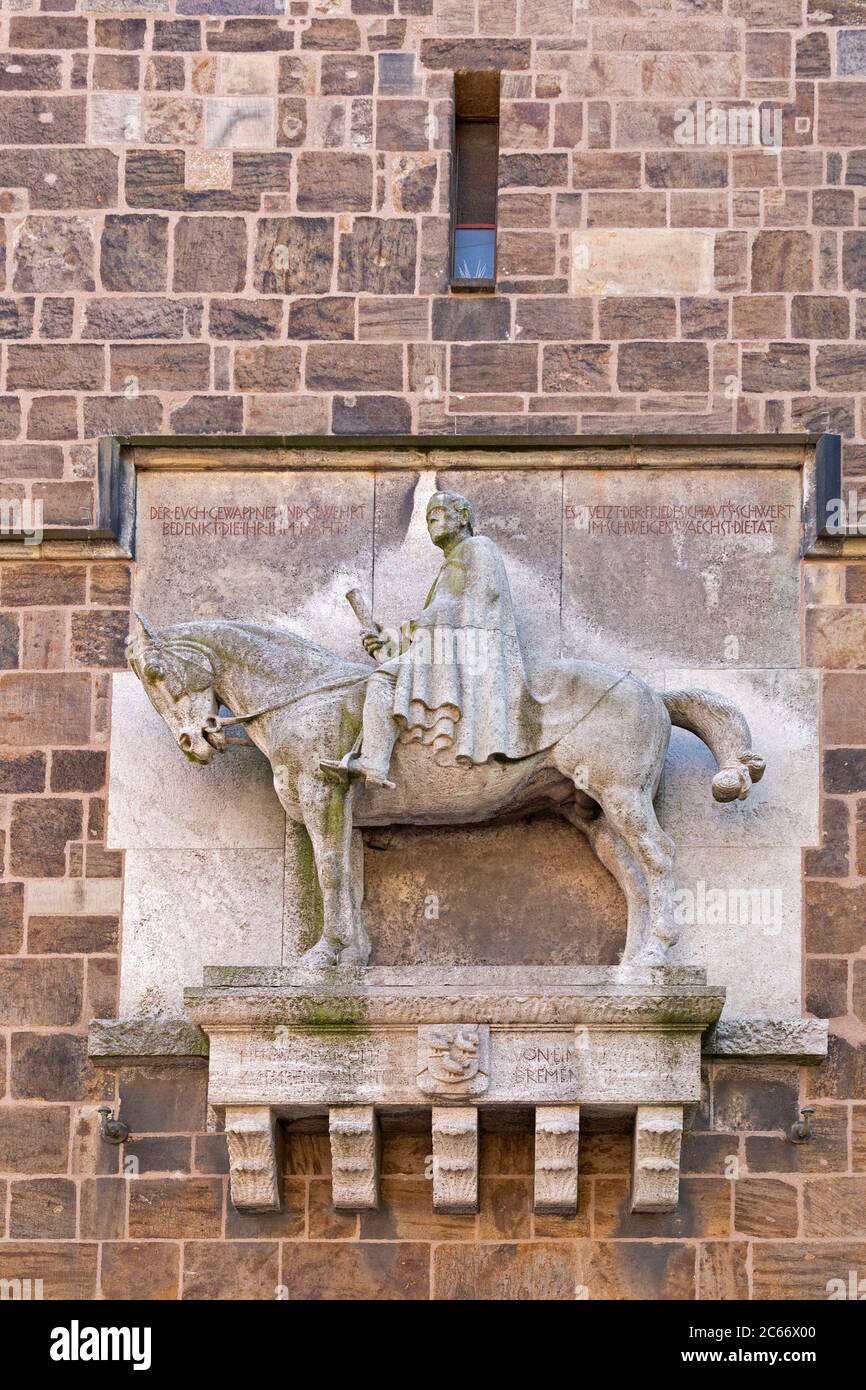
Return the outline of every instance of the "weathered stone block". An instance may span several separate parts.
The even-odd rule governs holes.
[[[117,291],[151,291],[164,289],[167,283],[168,219],[154,215],[117,214],[107,216],[101,240],[100,257],[100,271],[104,288]]]
[[[398,347],[366,346],[342,344],[313,344],[307,349],[305,385],[314,389],[346,391],[359,390],[401,390],[403,383],[402,350]]]
[[[856,146],[866,144],[866,113],[862,99],[862,86],[856,81],[821,82],[818,87],[817,126],[817,137],[821,144],[837,147]]]
[[[116,1301],[135,1299],[173,1299],[178,1297],[180,1243],[169,1242],[157,1243],[150,1241],[141,1242],[107,1241],[102,1248],[101,1277],[101,1291],[104,1298]]]
[[[66,1240],[74,1239],[76,1234],[77,1194],[75,1184],[68,1179],[58,1178],[45,1178],[13,1183],[10,1189],[9,1236],[13,1239]]]
[[[111,386],[113,390],[135,389],[140,390],[173,390],[178,391],[206,388],[210,385],[210,349],[207,345],[185,344],[181,346],[121,345],[111,347]]]
[[[756,291],[811,291],[813,287],[813,245],[811,233],[803,231],[787,231],[762,231],[757,234],[752,247],[751,258],[751,290]]]
[[[357,397],[336,395],[333,399],[331,427],[334,434],[361,434],[380,435],[410,433],[412,426],[412,413],[408,400],[398,396],[363,395]]]
[[[101,390],[104,384],[104,349],[98,346],[37,344],[11,344],[7,350],[7,385],[10,389],[63,390]]]
[[[770,343],[767,352],[742,352],[742,389],[747,392],[764,393],[768,391],[807,391],[811,384],[811,357],[808,343]]]
[[[78,1023],[81,1015],[83,974],[81,962],[73,960],[31,959],[0,959],[0,997],[8,1027],[71,1027]],[[14,1170],[18,1165],[13,1163],[6,1166]]]
[[[572,291],[577,294],[705,293],[711,289],[711,238],[708,232],[649,229],[592,230],[574,233],[572,258]]]
[[[297,389],[300,377],[300,349],[293,346],[267,346],[236,349],[234,360],[234,386],[241,390],[266,391],[291,391]]]
[[[709,369],[707,347],[701,343],[676,344],[647,342],[626,342],[619,347],[617,380],[621,390],[706,390],[709,384]]]
[[[86,1057],[86,1039],[69,1033],[48,1034],[19,1031],[12,1035],[11,1062],[11,1093],[17,1099],[48,1101],[66,1101],[83,1099],[87,1096],[89,1078]]]
[[[127,610],[93,610],[73,613],[71,621],[71,661],[74,666],[126,667],[125,645],[129,630],[129,616]]]
[[[467,346],[452,347],[450,385],[452,390],[469,392],[536,391],[538,383],[538,352],[532,345],[486,344]]]
[[[815,376],[817,387],[827,391],[858,391],[862,386],[866,364],[866,346],[822,345],[817,348],[816,355]]]
[[[207,149],[270,149],[274,146],[276,113],[274,101],[265,97],[243,96],[213,96],[206,99],[205,110],[204,144]]]
[[[180,217],[175,228],[173,286],[176,291],[210,291],[237,292],[245,288],[247,237],[245,223],[240,218],[209,217]]]
[[[355,301],[349,297],[315,297],[306,299],[297,297],[290,305],[287,337],[301,339],[350,339],[354,337]]]
[[[373,189],[373,170],[369,155],[323,151],[302,153],[298,158],[298,180],[297,207],[305,211],[340,211],[365,212],[371,210]]]
[[[143,139],[147,144],[177,146],[201,144],[202,136],[202,101],[184,96],[154,94],[143,97],[142,123]]]
[[[257,224],[257,236],[254,255],[253,283],[258,292],[268,294],[304,293],[309,294],[327,293],[331,286],[334,232],[333,220],[328,218],[261,218]]]
[[[791,1238],[798,1234],[797,1190],[792,1184],[770,1179],[740,1179],[735,1186],[734,1230],[737,1234],[764,1237]]]
[[[409,219],[360,217],[353,220],[352,230],[340,237],[338,282],[340,290],[378,294],[409,294],[415,291],[417,234],[415,222]]]
[[[211,335],[221,339],[254,339],[279,337],[284,305],[280,299],[224,299],[216,297],[210,300],[208,328]]]
[[[158,1179],[140,1178],[131,1188],[129,1198],[129,1236],[134,1239],[197,1239],[218,1237],[221,1230],[221,1181],[210,1178],[166,1178]]]
[[[66,871],[66,846],[70,840],[82,838],[82,809],[80,801],[72,799],[61,799],[46,801],[35,799],[21,799],[14,804],[10,829],[10,856],[12,872],[23,877],[62,876]]]
[[[75,289],[91,290],[95,288],[93,276],[94,243],[92,221],[79,217],[32,216],[25,219],[16,230],[14,245],[14,263],[13,288],[18,291],[48,292]]]
[[[227,1300],[270,1299],[279,1283],[279,1247],[276,1241],[232,1241],[218,1242],[193,1240],[187,1243],[185,1249],[182,1297],[186,1300]]]
[[[611,349],[607,344],[566,344],[545,346],[543,350],[542,383],[543,390],[553,392],[580,392],[603,391],[610,387]]]
[[[0,1108],[0,1160],[7,1171],[22,1173],[67,1173],[69,1160],[69,1107],[58,1105],[39,1106],[7,1104]],[[7,1261],[11,1249],[4,1244],[4,1277],[10,1277],[12,1272]],[[28,1274],[33,1277],[32,1264]]]

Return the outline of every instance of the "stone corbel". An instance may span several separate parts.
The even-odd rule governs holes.
[[[635,1119],[632,1176],[631,1212],[663,1212],[675,1210],[678,1202],[681,1145],[683,1126],[683,1109],[682,1105],[664,1106],[638,1106]]]
[[[432,1111],[433,1189],[433,1210],[439,1213],[471,1215],[478,1211],[478,1113],[476,1107],[434,1107]]]
[[[238,1210],[258,1213],[280,1210],[280,1185],[276,1150],[275,1113],[267,1106],[247,1107],[225,1106],[225,1129],[228,1146],[232,1202]]]
[[[329,1110],[329,1128],[332,1164],[332,1189],[333,1203],[336,1208],[347,1211],[376,1210],[379,1204],[379,1127],[374,1107],[370,1105],[335,1107]]]
[[[575,1104],[555,1107],[537,1107],[535,1117],[534,1209],[536,1214],[556,1214],[574,1216],[577,1210],[578,1194],[578,1163],[580,1106]]]

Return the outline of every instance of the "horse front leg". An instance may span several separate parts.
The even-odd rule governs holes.
[[[361,959],[366,938],[354,912],[358,892],[353,890],[353,866],[357,870],[358,851],[353,852],[352,809],[356,787],[342,788],[313,775],[303,774],[298,780],[298,795],[305,826],[310,837],[323,903],[324,928],[321,938],[302,958],[303,963],[321,966],[350,962],[365,963],[366,957]]]

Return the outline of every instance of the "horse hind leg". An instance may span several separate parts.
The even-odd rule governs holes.
[[[644,942],[649,930],[649,894],[646,879],[628,844],[603,814],[592,816],[581,812],[572,802],[560,808],[564,817],[584,834],[600,863],[609,871],[622,891],[627,907],[627,932],[623,959],[630,959]]]
[[[589,841],[597,857],[617,881],[625,897],[627,906],[627,931],[623,957],[626,961],[634,956],[647,938],[650,926],[649,893],[646,878],[627,842],[613,827],[603,814],[588,827],[587,833]]]
[[[604,814],[614,831],[625,844],[627,856],[632,859],[644,877],[648,892],[648,913],[643,932],[629,930],[629,938],[622,963],[632,961],[644,965],[660,965],[665,963],[669,949],[675,942],[679,934],[673,918],[673,881],[675,850],[673,843],[658,823],[650,795],[645,791],[629,788],[613,788],[604,792],[600,798]]]

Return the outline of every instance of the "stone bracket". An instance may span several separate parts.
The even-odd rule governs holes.
[[[225,1129],[228,1147],[232,1201],[237,1210],[258,1213],[280,1210],[280,1185],[277,1161],[275,1115],[273,1109],[267,1106],[225,1106]]]
[[[475,1107],[433,1107],[432,1112],[433,1191],[433,1208],[436,1213],[472,1215],[478,1211],[478,1113]]]
[[[683,1109],[682,1105],[664,1106],[643,1105],[636,1109],[633,1149],[631,1212],[663,1212],[675,1210],[678,1202],[681,1145],[683,1128]]]
[[[373,1105],[356,1106],[334,1107],[329,1110],[329,1129],[332,1163],[332,1194],[334,1207],[346,1211],[377,1210],[379,1203],[379,1161],[380,1145],[378,1120]]]
[[[576,1215],[578,1198],[578,1161],[580,1105],[566,1105],[555,1107],[538,1107],[535,1112],[534,1208],[535,1214],[558,1214],[572,1216]]]

